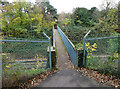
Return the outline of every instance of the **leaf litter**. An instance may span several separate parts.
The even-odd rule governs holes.
[[[120,88],[120,79],[113,75],[108,75],[100,73],[97,71],[90,69],[82,67],[78,68],[77,67],[77,71],[78,71],[83,74],[83,75],[88,77],[92,79],[97,81],[97,82],[102,84],[105,85],[117,88]]]
[[[35,74],[33,78],[29,79],[24,82],[19,83],[14,85],[12,88],[13,89],[32,89],[30,88],[35,87],[49,76],[51,76],[58,71],[55,69],[51,70],[49,70],[43,73],[41,73],[36,75]]]

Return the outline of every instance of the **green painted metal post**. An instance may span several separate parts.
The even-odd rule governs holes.
[[[83,52],[84,50],[83,55],[83,64],[85,68],[87,65],[87,63],[85,63],[86,58],[85,60],[86,53],[85,55],[86,52],[85,43],[86,38],[91,31],[91,30],[84,36],[83,41]]]
[[[53,28],[53,46],[55,49],[55,36],[54,25]]]
[[[52,65],[51,56],[51,41],[49,37],[49,55],[50,67],[50,71],[52,69]]]
[[[0,89],[2,88],[2,41],[0,41]]]
[[[44,35],[48,38],[49,42],[49,57],[50,67],[50,71],[52,69],[52,65],[51,54],[51,39],[43,32]]]
[[[4,86],[3,81],[4,77],[3,76],[3,72],[2,59],[2,38],[0,38],[1,39],[0,42],[0,88],[2,88],[4,87],[3,84]]]
[[[85,38],[83,38],[83,65],[86,66],[85,63]]]

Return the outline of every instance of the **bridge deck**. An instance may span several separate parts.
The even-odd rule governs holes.
[[[67,50],[66,50],[61,38],[56,28],[55,30],[55,35],[56,41],[57,55],[57,65],[56,66],[61,70],[69,69],[73,69],[73,65],[71,61],[69,56],[68,55]]]

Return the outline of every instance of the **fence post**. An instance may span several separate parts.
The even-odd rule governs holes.
[[[44,35],[48,38],[49,42],[49,57],[50,67],[50,71],[52,69],[52,65],[51,58],[51,39],[43,32]]]
[[[54,28],[54,24],[53,26],[53,46],[55,49],[55,35]]]
[[[87,64],[86,62],[85,64],[85,58],[86,54],[84,53],[86,53],[85,42],[86,38],[91,31],[91,30],[84,36],[83,41],[83,64],[86,68]]]
[[[52,69],[52,65],[51,58],[51,41],[49,37],[49,55],[50,67],[50,71]]]
[[[3,88],[3,74],[2,61],[2,37],[0,37],[0,89]]]
[[[86,66],[85,63],[85,38],[83,38],[83,65]]]

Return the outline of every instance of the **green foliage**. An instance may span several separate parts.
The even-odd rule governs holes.
[[[83,41],[83,38],[86,33],[93,28],[89,27],[88,29],[88,27],[76,26],[72,26],[72,24],[70,25],[61,27],[61,30],[62,28],[63,32],[65,32],[65,33],[69,39],[74,43],[72,44],[76,44],[74,45],[81,43],[82,45]]]
[[[18,2],[8,3],[2,6],[2,28],[3,36],[15,37],[26,38],[37,38],[43,30],[46,30],[43,28],[47,27],[48,27],[48,28],[53,26],[56,22],[55,23],[55,19],[57,19],[57,12],[55,8],[47,2],[43,4],[46,6],[42,6],[45,8],[41,8],[40,9],[39,4],[33,4],[33,5],[24,1],[22,2]],[[50,34],[52,33],[48,34],[48,35],[52,35]],[[47,13],[45,12],[47,11]],[[47,10],[46,9],[47,7]]]
[[[83,43],[77,43],[79,44],[75,44],[75,48],[78,49],[82,48],[83,47]]]
[[[14,85],[16,81],[18,83],[20,81],[24,81],[22,79],[26,80],[34,76],[35,75],[39,74],[48,70],[49,69],[42,69],[38,68],[34,69],[35,68],[25,70],[23,67],[24,66],[20,63],[15,62],[17,63],[13,64],[4,64],[4,69],[3,67],[4,73],[4,86],[9,87],[13,86],[13,83]]]
[[[118,52],[119,48],[118,50],[119,45],[118,41],[119,37],[118,39],[111,39],[108,41],[109,47],[108,51],[113,51],[110,53],[114,53]]]
[[[93,34],[96,34],[96,38],[98,36],[116,36],[120,34],[118,33],[117,33],[113,30],[118,28],[118,14],[117,16],[118,12],[118,8],[112,8],[108,11],[107,15],[103,16],[104,17],[99,18],[99,22],[95,25],[97,26],[94,26],[94,28],[93,32],[96,32]]]
[[[69,19],[67,18],[65,18],[64,22],[62,23],[66,26],[71,23]]]
[[[40,5],[38,2],[39,7],[43,8],[42,11],[43,16],[44,14],[44,19],[48,21],[52,20],[50,21],[56,21],[54,20],[58,18],[57,11],[52,5],[51,6],[49,2],[42,2]]]
[[[118,52],[118,44],[117,39],[115,39],[105,40],[107,39],[103,40],[103,38],[101,42],[101,40],[95,42],[98,44],[95,45],[94,41],[88,41],[91,42],[86,44],[86,48],[88,53],[87,58],[87,67],[92,69],[97,70],[101,72],[106,74],[110,74],[114,75],[118,77],[118,59],[119,61]],[[114,44],[115,43],[117,44]]]
[[[88,59],[87,57],[87,64],[88,68],[92,69],[97,70],[100,72],[107,74],[111,74],[116,76],[119,77],[118,74],[118,67],[117,69],[118,64],[117,66],[118,60],[117,62],[118,59],[114,61],[113,61],[111,56],[108,57],[108,59],[101,59],[101,57],[95,57],[91,55]]]
[[[34,31],[36,31],[38,35],[40,33],[42,29],[42,26],[43,22],[42,24],[43,15],[38,14],[35,16],[35,20],[39,23],[37,25],[37,29],[34,29]],[[33,19],[34,19],[34,18],[33,17]]]
[[[4,6],[3,5],[3,10],[4,10],[2,14],[3,15],[2,20],[3,21],[2,26],[3,26],[2,29],[5,36],[7,33],[8,37],[9,35],[14,37],[17,36],[19,37],[20,35],[20,33],[26,33],[27,31],[27,27],[30,26],[30,24],[29,26],[30,21],[29,17],[27,13],[23,13],[23,10],[21,9],[25,9],[25,5],[27,4],[23,2],[19,3],[16,2],[8,4]]]
[[[89,27],[94,26],[94,22],[95,23],[92,18],[93,13],[96,9],[96,7],[94,7],[89,10],[85,8],[76,8],[74,12],[73,13],[73,18],[76,25],[81,25],[82,26]]]
[[[109,28],[109,31],[113,29],[118,28],[118,15],[115,14],[118,14],[118,10],[119,9],[116,8],[112,9],[108,12],[107,17],[105,20],[105,27],[107,31]],[[107,30],[107,28],[108,28],[108,29]]]

